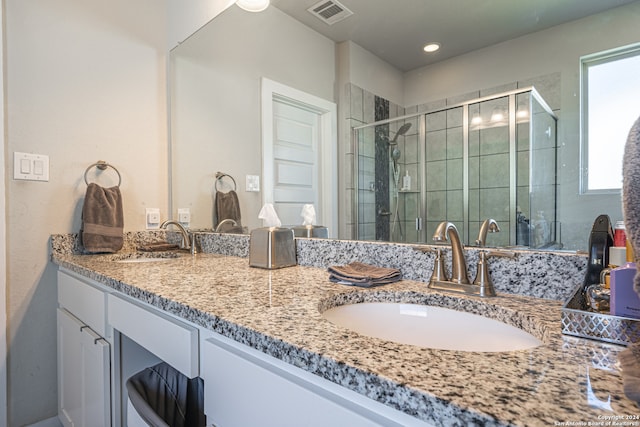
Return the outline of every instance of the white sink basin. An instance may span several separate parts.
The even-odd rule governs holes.
[[[364,335],[404,344],[434,349],[476,352],[501,352],[530,349],[539,346],[543,343],[532,335],[520,329],[492,319],[473,314],[440,307],[413,304],[393,303],[379,303],[375,302],[344,305],[329,309],[322,313],[323,317],[333,323]]]

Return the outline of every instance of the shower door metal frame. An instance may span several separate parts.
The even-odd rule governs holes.
[[[557,117],[548,105],[532,85],[524,88],[516,89],[482,97],[447,106],[443,108],[400,116],[354,127],[352,129],[352,135],[354,159],[353,171],[354,195],[353,223],[355,228],[353,235],[358,239],[359,233],[359,194],[360,188],[359,175],[359,153],[360,137],[359,130],[409,119],[417,118],[419,131],[418,135],[420,180],[419,205],[419,217],[422,224],[426,223],[427,202],[424,194],[426,190],[426,115],[462,107],[463,117],[463,228],[465,240],[471,243],[469,223],[469,106],[500,98],[508,98],[509,154],[509,237],[510,245],[516,245],[517,177],[517,104],[516,95],[529,92],[531,96],[529,100],[529,111],[531,112],[534,97],[541,107],[557,121]],[[426,233],[426,227],[422,226],[419,235],[422,242],[428,243]],[[529,186],[531,186],[532,160],[529,155]],[[529,130],[529,138],[532,139],[532,126]],[[556,127],[556,142],[557,140],[557,125]],[[557,201],[557,189],[555,196]]]

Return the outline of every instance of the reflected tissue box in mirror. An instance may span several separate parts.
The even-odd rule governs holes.
[[[294,236],[293,230],[289,228],[271,227],[265,227],[252,230],[250,237],[250,258],[249,263],[251,267],[256,267],[268,269],[276,269],[296,265],[296,254]]]

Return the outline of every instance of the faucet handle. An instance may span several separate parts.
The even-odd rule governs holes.
[[[479,292],[480,296],[495,296],[496,294],[489,272],[487,258],[487,251],[479,251],[479,260],[477,266],[477,270],[475,279],[473,281],[473,285],[479,286],[480,290]]]
[[[496,294],[489,272],[487,257],[498,257],[515,258],[515,252],[495,251],[479,251],[479,258],[476,275],[476,276],[472,284],[480,287],[480,296],[495,296]]]
[[[435,248],[436,257],[434,263],[434,267],[433,272],[430,279],[430,283],[436,281],[445,281],[449,280],[447,276],[445,267],[444,263],[444,259],[441,248]]]

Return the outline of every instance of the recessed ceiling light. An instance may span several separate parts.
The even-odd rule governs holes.
[[[438,43],[429,43],[425,45],[423,49],[425,52],[430,53],[434,52],[440,49],[440,44]]]
[[[237,0],[236,3],[239,7],[247,11],[252,12],[260,12],[264,10],[269,6],[270,2],[269,0]]]

